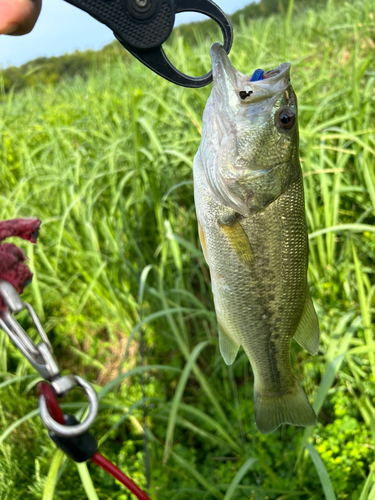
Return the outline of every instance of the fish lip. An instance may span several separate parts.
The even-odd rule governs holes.
[[[220,73],[224,70],[234,88],[235,88],[237,84],[236,71],[232,65],[222,45],[218,41],[211,46],[210,50],[210,54],[212,62],[213,81],[215,86],[215,82],[221,77]]]
[[[226,76],[237,95],[240,103],[248,103],[266,99],[285,90],[288,86],[290,82],[290,63],[286,62],[281,64],[276,68],[263,73],[266,75],[270,72],[270,76],[258,81],[250,82],[251,76],[246,75],[235,69],[232,65],[223,47],[220,43],[216,42],[210,47],[210,54],[212,62],[214,87],[218,84],[220,79]],[[250,92],[249,96],[245,98],[240,97],[240,91]]]

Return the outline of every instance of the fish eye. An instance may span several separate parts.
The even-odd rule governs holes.
[[[278,114],[276,116],[276,122],[277,126],[283,130],[289,130],[294,126],[295,122],[295,115],[293,111],[288,108],[283,108],[285,109],[280,110]]]

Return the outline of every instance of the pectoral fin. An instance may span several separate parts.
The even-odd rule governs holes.
[[[219,333],[219,343],[220,351],[224,360],[227,365],[231,365],[234,361],[237,355],[239,349],[239,345],[226,333],[223,327],[219,323],[218,327]]]
[[[250,242],[247,235],[235,214],[233,214],[224,220],[219,220],[218,223],[221,229],[226,236],[231,246],[239,258],[239,259],[245,266],[249,267],[253,264],[254,256]]]
[[[300,346],[307,350],[310,354],[314,355],[317,354],[319,347],[319,341],[320,335],[318,319],[311,299],[310,295],[308,294],[303,312],[298,326],[296,331],[294,335],[294,339],[298,342]]]

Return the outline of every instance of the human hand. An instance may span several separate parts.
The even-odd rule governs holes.
[[[40,13],[42,0],[0,0],[0,34],[6,34],[16,36],[22,35],[30,32],[34,26]]]

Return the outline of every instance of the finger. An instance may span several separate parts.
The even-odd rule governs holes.
[[[39,15],[41,8],[41,0],[0,0],[0,34],[7,34],[17,36],[29,33],[33,28]]]

